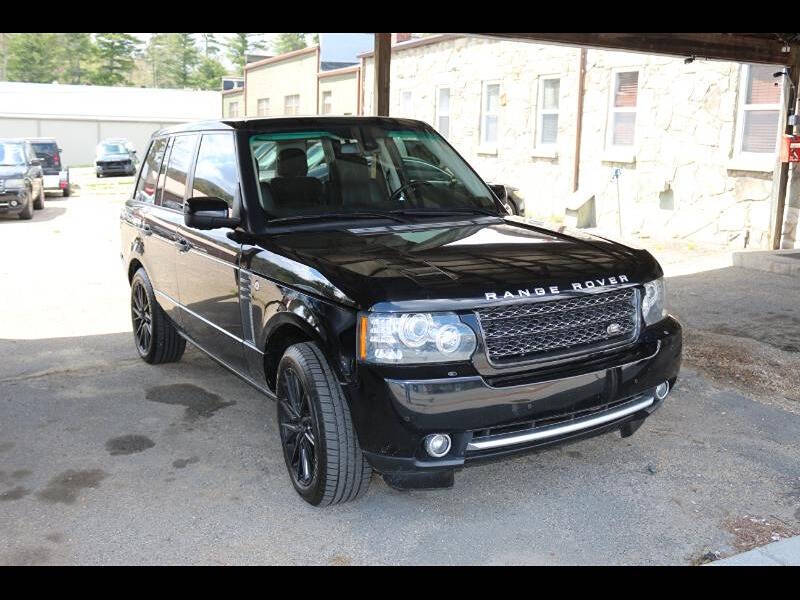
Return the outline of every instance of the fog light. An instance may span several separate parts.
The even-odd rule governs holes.
[[[448,453],[451,447],[451,440],[448,434],[432,434],[427,436],[426,437],[424,443],[425,449],[430,456],[437,458],[444,456]]]
[[[16,206],[20,203],[15,200],[12,200],[12,201],[8,203],[12,206]]]
[[[669,383],[666,381],[656,386],[655,391],[656,396],[659,400],[663,400],[667,395],[669,391]]]

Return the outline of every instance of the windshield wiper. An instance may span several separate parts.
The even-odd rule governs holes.
[[[392,220],[398,222],[405,223],[408,221],[399,217],[391,213],[377,211],[373,212],[367,211],[356,211],[358,212],[334,213],[326,213],[307,215],[297,215],[286,217],[282,217],[268,220],[268,224],[283,223],[298,221],[336,219],[373,219],[380,218]]]
[[[423,209],[405,208],[390,211],[393,214],[397,214],[417,216],[426,216],[431,215],[433,216],[459,214],[481,214],[496,217],[502,217],[503,215],[485,209],[475,208],[452,208]]]

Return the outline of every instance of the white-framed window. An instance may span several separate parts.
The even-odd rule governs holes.
[[[270,102],[269,98],[261,98],[257,100],[257,116],[268,116],[270,113]]]
[[[402,90],[400,93],[400,110],[401,116],[406,117],[413,117],[413,98],[411,90]]]
[[[322,114],[327,115],[332,113],[332,91],[324,91],[322,94]]]
[[[450,114],[450,87],[437,87],[436,106],[436,127],[438,131],[443,137],[448,138],[449,136]]]
[[[741,83],[737,114],[737,124],[735,140],[735,155],[761,157],[774,153],[777,149],[782,87],[774,84],[778,80],[772,75],[780,68],[775,66],[747,64],[742,66]]]
[[[552,148],[556,146],[558,135],[558,127],[560,96],[560,78],[556,76],[543,76],[539,77],[536,125],[535,140],[535,148]]]
[[[623,69],[612,72],[612,81],[607,134],[607,148],[619,148],[632,149],[635,141],[635,129],[638,98],[638,88],[639,72],[635,70]]]
[[[292,95],[288,95],[284,97],[284,115],[297,115],[299,108],[299,99],[300,97],[297,93]]]
[[[228,116],[231,117],[238,117],[239,115],[239,102],[237,101],[235,102],[230,102],[228,106]]]
[[[495,149],[497,145],[499,137],[499,118],[500,84],[498,81],[485,81],[482,88],[481,109],[480,138],[480,145],[485,149]]]

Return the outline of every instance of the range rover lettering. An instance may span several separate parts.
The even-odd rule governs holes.
[[[664,401],[679,376],[682,346],[681,325],[666,312],[663,270],[649,253],[585,233],[549,229],[508,213],[490,188],[445,140],[424,122],[380,117],[293,117],[194,123],[161,130],[153,135],[132,196],[121,211],[122,259],[131,287],[131,312],[135,346],[144,361],[154,364],[180,360],[187,340],[275,402],[275,418],[289,478],[297,492],[312,505],[329,505],[354,499],[365,491],[374,470],[396,489],[452,487],[456,470],[476,463],[614,431],[629,437]]]

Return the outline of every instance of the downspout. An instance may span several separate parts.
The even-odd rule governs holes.
[[[580,160],[582,133],[582,123],[585,83],[587,52],[586,48],[580,48],[578,80],[576,125],[575,146],[574,166],[573,173],[573,193],[579,189]]]
[[[790,176],[790,163],[781,163],[780,177],[772,244],[772,249],[790,249],[795,247],[798,219],[800,215],[800,170],[797,166],[798,163],[791,163],[791,180]],[[797,134],[800,129],[797,124],[798,118],[797,114],[798,88],[800,84],[800,57],[798,57],[789,68],[789,78],[791,82],[788,87],[789,100],[786,111],[786,116],[794,114],[795,126],[791,125],[787,118],[785,134]]]
[[[315,114],[320,115],[320,81],[319,74],[321,71],[321,66],[320,57],[321,59],[320,47],[321,46],[317,45],[316,50],[317,73],[316,82],[316,107]]]

